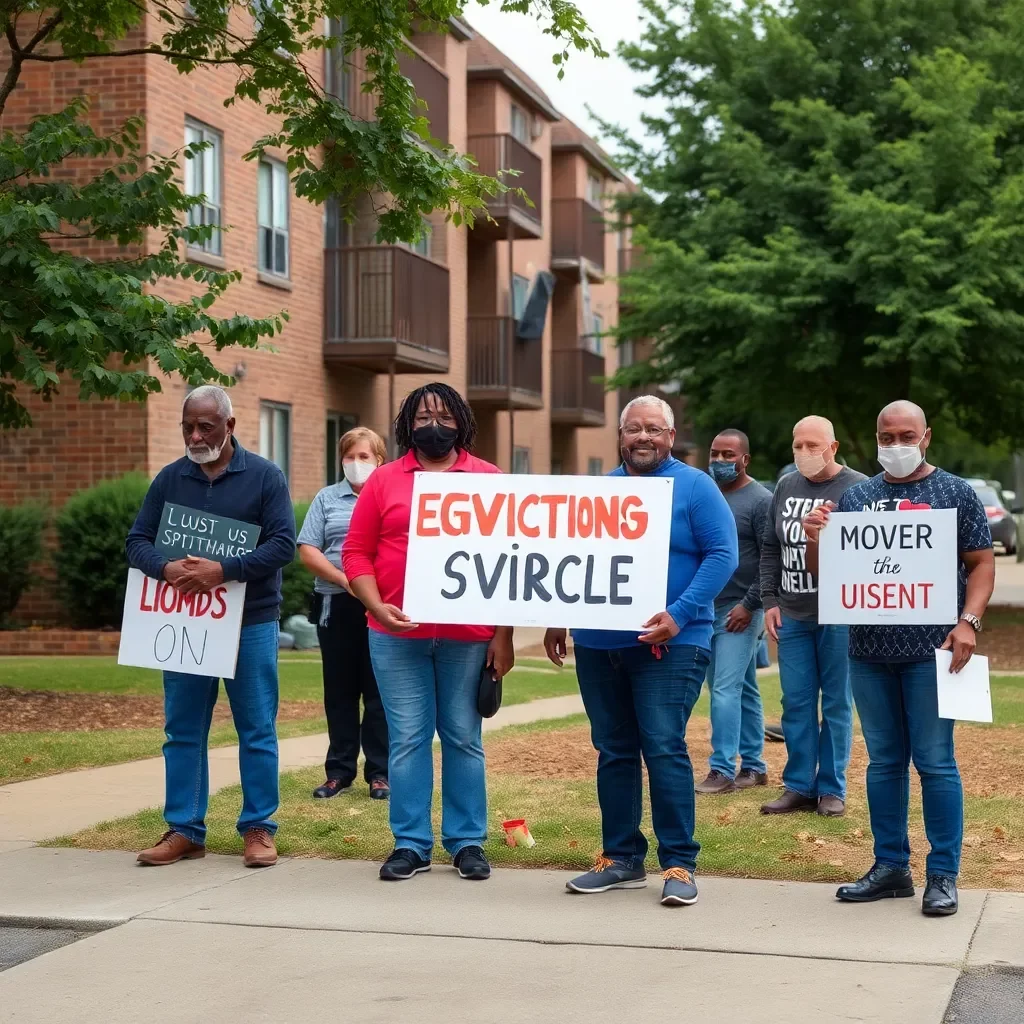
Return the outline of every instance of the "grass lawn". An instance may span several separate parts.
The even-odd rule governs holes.
[[[494,863],[507,866],[581,869],[589,866],[600,847],[600,827],[593,773],[596,761],[584,716],[504,730],[488,735],[490,837],[486,850]],[[703,846],[699,871],[708,874],[837,882],[856,877],[869,867],[873,856],[864,790],[865,752],[858,734],[850,767],[848,813],[844,819],[827,819],[811,814],[772,818],[759,815],[759,805],[778,790],[771,788],[697,799],[697,836]],[[1024,889],[1024,786],[1017,772],[1024,750],[1024,678],[994,680],[997,726],[959,725],[957,735],[966,793],[966,826],[962,881],[965,886]],[[279,847],[285,855],[381,860],[391,848],[386,807],[370,802],[360,789],[328,801],[313,801],[308,794],[321,778],[317,768],[282,776]],[[150,843],[164,828],[158,810],[150,810],[58,840],[56,845],[101,849],[137,849]],[[239,854],[242,844],[233,829],[241,794],[236,786],[212,797],[208,818],[210,851]],[[703,776],[709,751],[706,707],[698,706],[688,737],[697,776]],[[910,815],[915,871],[923,877],[923,855],[928,850],[921,823],[920,791],[914,775]],[[507,848],[502,841],[501,820],[525,816],[538,845],[532,849]],[[778,781],[785,754],[781,744],[768,744],[766,751],[772,781]],[[774,677],[763,677],[768,718],[778,715],[778,686]],[[642,826],[652,841],[649,869],[656,870],[649,805]],[[435,800],[435,831],[439,833],[439,800]],[[447,859],[438,846],[438,861]]]
[[[106,728],[87,731],[4,732],[0,723],[0,784],[71,770],[124,762],[159,755],[164,737],[161,728]],[[44,690],[74,694],[125,696],[161,696],[160,674],[154,671],[117,666],[115,658],[0,658],[0,685],[23,690]],[[281,701],[310,701],[311,718],[279,722],[278,731],[282,738],[326,731],[326,722],[319,711],[322,698],[321,662],[317,653],[285,653],[280,664]],[[570,668],[560,672],[528,660],[511,675],[504,688],[504,704],[513,704],[576,692],[575,674]],[[211,746],[232,745],[238,740],[230,723],[215,724],[211,732]],[[227,701],[222,688],[220,701]]]

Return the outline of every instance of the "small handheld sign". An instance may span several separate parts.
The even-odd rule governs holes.
[[[887,512],[869,511],[833,514],[819,539],[818,622],[824,624],[879,625],[932,625],[956,623],[958,617],[957,546],[957,509]]]
[[[133,567],[128,574],[118,660],[118,664],[230,679],[235,673],[246,584],[233,581],[222,583],[208,593],[182,594],[164,580],[154,580]],[[172,561],[192,556],[219,562],[254,550],[260,533],[260,526],[223,517],[166,502],[154,546]]]

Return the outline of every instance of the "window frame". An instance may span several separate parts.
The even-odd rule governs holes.
[[[532,146],[531,116],[525,107],[521,106],[515,102],[511,102],[510,107],[510,125],[509,134],[523,145],[528,147]],[[516,130],[517,114],[521,116],[521,120],[524,134],[520,135]]]
[[[223,132],[193,117],[186,116],[184,124],[185,144],[208,143],[213,144],[197,156],[185,159],[185,195],[190,196],[204,195],[204,201],[195,203],[186,215],[189,225],[197,226],[193,219],[193,211],[201,210],[199,225],[214,225],[215,229],[206,241],[199,243],[189,242],[186,247],[189,252],[219,257],[223,257],[223,187],[224,181]],[[204,158],[208,152],[213,154],[216,195],[212,198],[206,189]],[[190,169],[193,175],[202,178],[202,188],[197,192],[189,192]],[[216,220],[208,219],[209,211],[214,211]],[[190,133],[198,133],[200,137],[196,139],[190,138]]]
[[[591,456],[593,457],[588,457],[587,468],[587,476],[605,476],[603,468],[603,458]],[[597,468],[596,472],[594,471],[595,463]]]
[[[604,318],[602,314],[592,310],[591,315],[591,320],[592,332],[584,336],[584,341],[586,349],[595,355],[604,356],[603,342],[604,330]]]
[[[524,275],[514,273],[512,280],[512,291],[510,295],[510,314],[517,324],[525,313],[529,296],[531,282],[529,278]],[[521,295],[521,309],[517,312],[517,295]]]
[[[596,171],[592,168],[588,167],[587,172],[586,195],[586,201],[594,208],[603,210],[604,204],[605,179]],[[592,195],[592,186],[596,181],[597,195]]]
[[[290,281],[291,262],[290,257],[290,179],[285,162],[265,156],[258,161],[257,202],[258,249],[257,264],[259,272]],[[275,177],[279,172],[284,178],[284,229],[275,225],[276,209],[274,203],[274,189]],[[264,178],[264,167],[269,168],[270,195],[269,200],[270,206],[269,225],[262,222],[261,203]],[[284,237],[284,271],[278,270],[276,266],[277,239],[279,235]],[[271,244],[272,266],[266,265],[265,258],[264,232],[270,232]]]
[[[325,434],[325,485],[329,486],[339,482],[343,477],[340,456],[338,452],[338,443],[345,433],[359,425],[359,418],[357,414],[333,412],[328,411],[325,418],[326,427]],[[328,467],[328,461],[333,456],[333,473]],[[334,430],[333,444],[330,434],[332,426]]]
[[[516,445],[513,450],[513,460],[511,468],[511,473],[517,475],[527,475],[531,474],[532,451],[530,447]],[[525,470],[517,468],[521,460],[525,460]]]
[[[291,483],[292,451],[293,439],[292,404],[272,400],[260,399],[259,406],[259,452],[261,456],[272,462],[282,470],[287,483]],[[287,434],[285,443],[284,467],[274,458],[273,451],[276,446],[276,413],[283,413],[285,418]],[[264,412],[270,413],[271,432],[269,442],[270,453],[264,451],[263,424]]]

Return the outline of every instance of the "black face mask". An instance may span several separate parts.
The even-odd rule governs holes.
[[[458,436],[457,428],[443,426],[435,423],[424,426],[415,428],[412,433],[413,446],[429,461],[440,461],[447,457],[454,447]]]

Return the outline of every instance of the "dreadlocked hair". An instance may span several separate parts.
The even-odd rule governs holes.
[[[472,409],[463,397],[452,386],[439,382],[431,382],[410,392],[404,399],[394,422],[394,433],[396,442],[401,449],[407,451],[413,448],[413,435],[415,417],[420,404],[429,395],[433,395],[453,417],[456,423],[457,434],[455,448],[469,452],[473,450],[477,432],[477,426]]]

